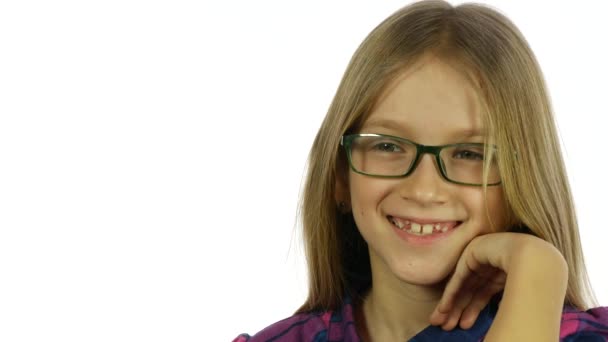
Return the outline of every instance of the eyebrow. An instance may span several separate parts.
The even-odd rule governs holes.
[[[376,119],[370,121],[364,125],[367,128],[385,128],[402,132],[411,133],[412,129],[406,125],[400,123],[393,120],[387,119]],[[485,130],[476,129],[464,128],[466,129],[455,130],[450,133],[450,137],[462,137],[466,138],[479,137],[485,137]]]

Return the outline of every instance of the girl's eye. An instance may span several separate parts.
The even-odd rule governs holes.
[[[392,143],[386,142],[382,142],[377,144],[374,146],[374,149],[382,152],[397,152],[401,151],[401,148],[398,146]]]
[[[484,161],[484,156],[483,154],[468,150],[461,150],[456,152],[454,155],[457,159],[476,160]]]

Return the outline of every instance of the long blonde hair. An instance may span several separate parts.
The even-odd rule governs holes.
[[[341,306],[346,295],[360,298],[371,285],[371,278],[367,245],[357,230],[351,214],[342,214],[337,205],[336,189],[337,181],[345,179],[348,167],[339,143],[341,135],[358,130],[389,82],[403,69],[419,60],[423,54],[430,53],[456,64],[474,81],[485,109],[482,116],[490,137],[498,147],[497,161],[501,172],[503,190],[512,224],[503,229],[518,231],[522,229],[551,243],[562,253],[569,267],[568,287],[565,302],[582,310],[596,305],[585,268],[572,196],[561,153],[551,106],[541,70],[526,40],[510,20],[492,8],[476,4],[463,4],[455,7],[444,1],[420,1],[406,6],[386,19],[369,34],[353,55],[311,149],[308,161],[308,171],[299,209],[302,221],[305,252],[309,277],[309,291],[307,300],[295,313],[334,309]]]

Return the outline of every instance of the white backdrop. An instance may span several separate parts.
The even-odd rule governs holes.
[[[296,208],[308,150],[353,51],[375,25],[403,5],[403,1],[154,1],[25,1],[0,2],[0,341],[229,341],[241,332],[253,333],[293,313],[306,296],[306,273],[296,226]],[[608,226],[605,222],[608,162],[600,148],[605,147],[607,74],[605,38],[608,28],[600,2],[487,1],[508,15],[527,37],[543,67],[554,104],[577,208],[589,272],[601,304],[608,305],[607,248]]]

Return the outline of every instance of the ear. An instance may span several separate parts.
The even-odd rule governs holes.
[[[351,201],[349,187],[346,172],[338,172],[336,176],[334,194],[337,207],[344,213],[349,212],[351,207]],[[340,203],[344,203],[343,207]]]

